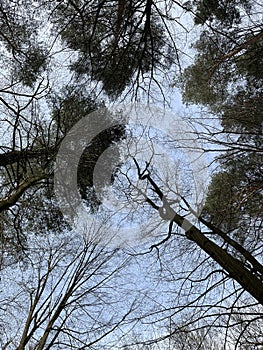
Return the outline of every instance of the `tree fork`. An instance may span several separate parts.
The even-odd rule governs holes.
[[[142,173],[140,169],[138,162],[134,159],[138,174],[139,180],[148,180],[151,185],[153,190],[158,196],[163,203],[164,207],[169,213],[170,222],[173,222],[183,229],[185,230],[186,238],[194,242],[224,269],[229,275],[232,278],[236,281],[262,305],[263,305],[263,283],[259,280],[255,274],[244,266],[241,261],[232,256],[224,249],[219,246],[208,238],[195,226],[188,220],[174,211],[162,191],[147,171],[147,167]],[[144,195],[147,202],[156,210],[161,214],[162,207],[157,206],[151,199]],[[215,236],[218,233],[214,232]]]

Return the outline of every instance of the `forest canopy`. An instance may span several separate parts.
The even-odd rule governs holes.
[[[184,2],[169,0],[112,0],[34,0],[2,0],[0,4],[0,133],[0,301],[0,347],[9,350],[89,349],[155,350],[160,349],[263,350],[263,229],[263,145],[263,6],[260,1],[244,0],[192,0]]]

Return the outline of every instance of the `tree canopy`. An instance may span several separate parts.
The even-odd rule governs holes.
[[[0,207],[0,346],[4,349],[157,349],[215,349],[263,350],[263,287],[262,232],[263,214],[262,160],[263,118],[263,44],[262,5],[259,1],[243,0],[138,1],[58,0],[13,1],[2,0],[0,4],[0,186],[1,190]],[[179,92],[183,98],[177,110],[173,104]]]

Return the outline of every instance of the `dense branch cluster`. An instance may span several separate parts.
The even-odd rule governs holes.
[[[90,349],[156,350],[162,349],[263,350],[263,286],[263,195],[262,178],[263,150],[262,141],[263,109],[263,44],[262,5],[260,1],[242,0],[192,0],[185,2],[170,0],[100,0],[22,0],[2,0],[0,4],[0,193],[0,348],[5,349]],[[138,117],[137,125],[131,125],[122,104],[117,113],[114,107],[120,102],[137,104],[156,102],[156,111],[160,100],[169,109],[168,101],[173,101],[179,91],[182,95],[181,115],[193,131],[181,135],[181,143],[162,134],[162,125],[176,125],[160,115],[160,130],[154,130],[145,123],[143,112]],[[77,206],[66,176],[61,187],[69,201],[61,204],[56,196],[56,174],[59,170],[58,154],[71,133],[83,147],[75,174],[82,211],[69,223],[62,213],[62,206]],[[196,183],[191,177],[193,158],[185,159],[193,150],[185,141],[190,137],[200,144],[201,156],[206,155],[211,161],[207,166],[209,185],[204,204],[191,201]],[[85,119],[89,129],[100,131],[85,144],[75,127]],[[130,233],[125,245],[116,243],[123,231]],[[74,155],[76,144],[71,142],[64,158]],[[138,227],[140,240],[132,240]],[[101,173],[99,183],[95,178],[96,171]]]

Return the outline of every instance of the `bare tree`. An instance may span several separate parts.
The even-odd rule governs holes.
[[[136,307],[136,300],[130,299],[124,306],[118,295],[118,281],[129,260],[116,250],[111,250],[95,244],[87,238],[75,235],[71,233],[60,238],[50,235],[46,237],[32,238],[30,255],[27,262],[27,268],[23,272],[18,268],[13,268],[14,278],[10,278],[11,269],[7,268],[2,271],[2,283],[5,285],[9,284],[10,288],[1,292],[1,326],[3,330],[1,339],[2,348],[15,349],[80,349],[94,346],[113,334],[118,332],[122,325],[132,323],[132,314]]]
[[[260,324],[262,320],[262,271],[261,255],[262,247],[260,236],[254,243],[255,249],[251,249],[243,243],[233,234],[233,230],[225,231],[218,225],[213,223],[190,204],[191,188],[189,193],[186,188],[191,182],[185,173],[184,184],[180,183],[180,178],[176,172],[176,167],[169,167],[169,163],[155,162],[157,155],[150,132],[144,132],[149,138],[143,145],[144,150],[147,144],[148,153],[140,152],[137,141],[135,152],[130,152],[130,166],[125,165],[123,171],[119,173],[119,199],[133,210],[133,214],[129,218],[136,221],[136,214],[142,217],[143,231],[141,235],[142,250],[133,252],[137,256],[142,256],[142,264],[147,268],[147,260],[152,267],[152,257],[158,261],[159,267],[158,272],[154,269],[151,276],[161,284],[162,301],[159,305],[157,295],[151,299],[155,305],[154,309],[145,314],[142,323],[148,324],[151,330],[150,340],[144,339],[137,343],[152,346],[157,342],[162,349],[162,342],[170,339],[184,339],[184,333],[189,342],[189,349],[196,340],[196,346],[201,346],[212,339],[214,334],[220,331],[221,336],[216,340],[226,349],[233,345],[235,349],[249,347],[257,349],[262,344]],[[251,231],[246,232],[254,238],[253,230],[259,229],[251,220]],[[171,322],[169,332],[164,327],[164,320]],[[216,349],[218,345],[216,341],[209,344]],[[181,342],[183,349],[187,340]]]
[[[118,221],[112,230],[119,233],[123,227],[136,221],[142,224],[143,247],[137,252],[133,245],[129,250],[141,278],[136,295],[123,287],[128,283],[124,268],[128,262],[123,251],[103,247],[102,242],[73,235],[63,219],[53,191],[54,160],[60,145],[69,129],[81,118],[103,104],[96,96],[102,91],[112,98],[131,96],[136,99],[145,96],[157,99],[156,87],[163,98],[167,97],[163,79],[169,77],[168,68],[180,73],[185,39],[189,38],[189,30],[183,18],[194,18],[211,31],[209,36],[203,35],[200,46],[213,43],[216,60],[205,54],[208,70],[198,69],[197,85],[191,85],[190,93],[197,92],[197,98],[211,98],[211,85],[206,84],[214,73],[214,81],[219,80],[218,91],[227,92],[225,80],[221,83],[222,74],[229,61],[232,68],[238,63],[242,70],[247,59],[243,51],[260,53],[258,46],[262,40],[262,24],[252,20],[246,29],[234,26],[235,40],[228,34],[228,28],[216,27],[214,23],[223,15],[225,2],[218,1],[219,10],[214,18],[209,5],[202,7],[203,1],[182,3],[175,1],[55,1],[40,0],[33,2],[2,1],[0,5],[1,75],[0,98],[1,107],[0,186],[1,190],[0,211],[1,270],[4,287],[1,291],[1,347],[9,349],[90,348],[98,346],[108,349],[113,344],[126,344],[125,335],[130,333],[132,327],[138,333],[143,333],[144,339],[129,345],[151,347],[155,342],[159,348],[175,341],[177,347],[190,346],[214,346],[211,337],[220,329],[223,348],[255,348],[262,345],[261,329],[263,294],[262,237],[260,216],[250,217],[248,236],[254,241],[250,248],[238,239],[233,228],[226,230],[198,212],[188,199],[192,190],[186,167],[181,183],[168,165],[161,174],[152,163],[152,157],[142,158],[132,155],[130,164],[120,164],[117,185],[118,200],[127,211],[114,213]],[[237,142],[233,142],[239,130],[224,131],[227,136],[222,139],[222,130],[212,133],[205,124],[205,132],[194,133],[194,137],[228,148],[228,158],[251,151],[259,154],[263,151],[260,142],[249,142],[244,132]],[[86,167],[79,178],[92,197],[92,176],[96,162],[113,139],[106,137],[106,146],[99,137],[91,144],[82,160]],[[254,96],[248,100],[244,93],[245,102],[235,101],[238,113],[230,115],[234,121],[239,120],[246,103],[252,114],[255,105],[261,109],[261,99]],[[250,182],[244,192],[230,198],[240,205],[263,189]],[[236,17],[236,1],[228,4]],[[244,20],[250,19],[251,11],[245,9]],[[221,23],[228,24],[235,19],[228,17]],[[148,152],[155,140],[150,136]],[[178,168],[182,163],[179,157]]]

